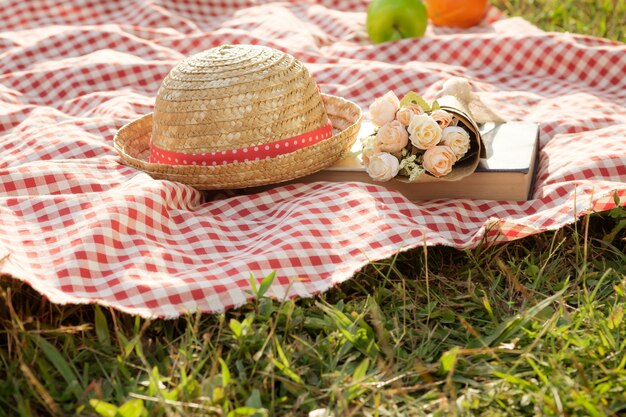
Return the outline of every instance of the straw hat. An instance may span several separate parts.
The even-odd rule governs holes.
[[[286,181],[310,174],[331,165],[349,149],[356,139],[361,124],[361,110],[356,104],[338,97],[321,94],[306,68],[292,56],[268,47],[249,45],[223,45],[189,57],[174,67],[163,81],[157,95],[154,111],[122,127],[115,136],[114,144],[123,162],[147,172],[155,178],[173,180],[202,189],[242,188]]]

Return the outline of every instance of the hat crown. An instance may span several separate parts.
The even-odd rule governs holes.
[[[185,153],[214,152],[265,144],[301,135],[319,128],[327,123],[328,119],[322,98],[315,82],[301,62],[290,55],[271,48],[253,45],[224,45],[188,57],[173,68],[163,81],[157,95],[153,118],[152,144],[160,149]]]

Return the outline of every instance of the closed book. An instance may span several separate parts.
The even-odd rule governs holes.
[[[532,198],[534,179],[538,157],[539,126],[535,124],[522,122],[509,122],[501,124],[485,124],[480,126],[484,146],[478,167],[472,174],[455,181],[440,181],[433,177],[431,182],[410,183],[396,178],[386,182],[377,182],[370,178],[360,160],[361,141],[357,140],[350,153],[332,166],[314,174],[291,181],[291,183],[304,183],[321,181],[340,182],[359,182],[380,185],[400,192],[412,201],[435,199],[456,198],[519,201],[524,201]],[[372,133],[373,127],[370,123],[364,122],[359,137],[367,136]]]

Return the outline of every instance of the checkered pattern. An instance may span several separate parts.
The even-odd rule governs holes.
[[[57,303],[98,303],[143,316],[174,317],[186,311],[214,312],[242,304],[250,297],[249,274],[258,279],[275,270],[278,275],[268,294],[276,297],[313,295],[347,279],[367,263],[422,244],[471,248],[483,241],[504,242],[566,225],[587,211],[613,208],[613,192],[626,202],[626,45],[589,37],[541,32],[520,18],[503,19],[492,9],[489,22],[468,31],[429,27],[427,37],[371,46],[364,31],[366,1],[283,2],[272,4],[258,0],[158,0],[137,4],[125,1],[8,0],[0,10],[0,198],[0,270],[26,282]],[[183,57],[223,43],[259,43],[287,51],[306,63],[324,92],[345,97],[366,108],[373,99],[391,89],[400,94],[413,89],[432,99],[448,76],[467,76],[485,101],[509,119],[540,123],[542,148],[534,199],[523,203],[441,199],[414,204],[383,187],[351,183],[320,183],[277,187],[267,192],[243,196],[221,193],[205,194],[177,183],[155,180],[143,173],[121,164],[112,146],[112,135],[125,123],[151,110],[162,77]]]

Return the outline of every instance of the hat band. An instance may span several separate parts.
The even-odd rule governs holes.
[[[185,153],[160,149],[151,142],[149,162],[153,163],[175,165],[220,165],[266,159],[270,159],[284,154],[288,154],[303,148],[314,145],[332,137],[333,133],[332,128],[332,124],[329,120],[325,125],[312,131],[296,136],[274,142],[261,144],[238,149],[211,152],[201,153]]]

